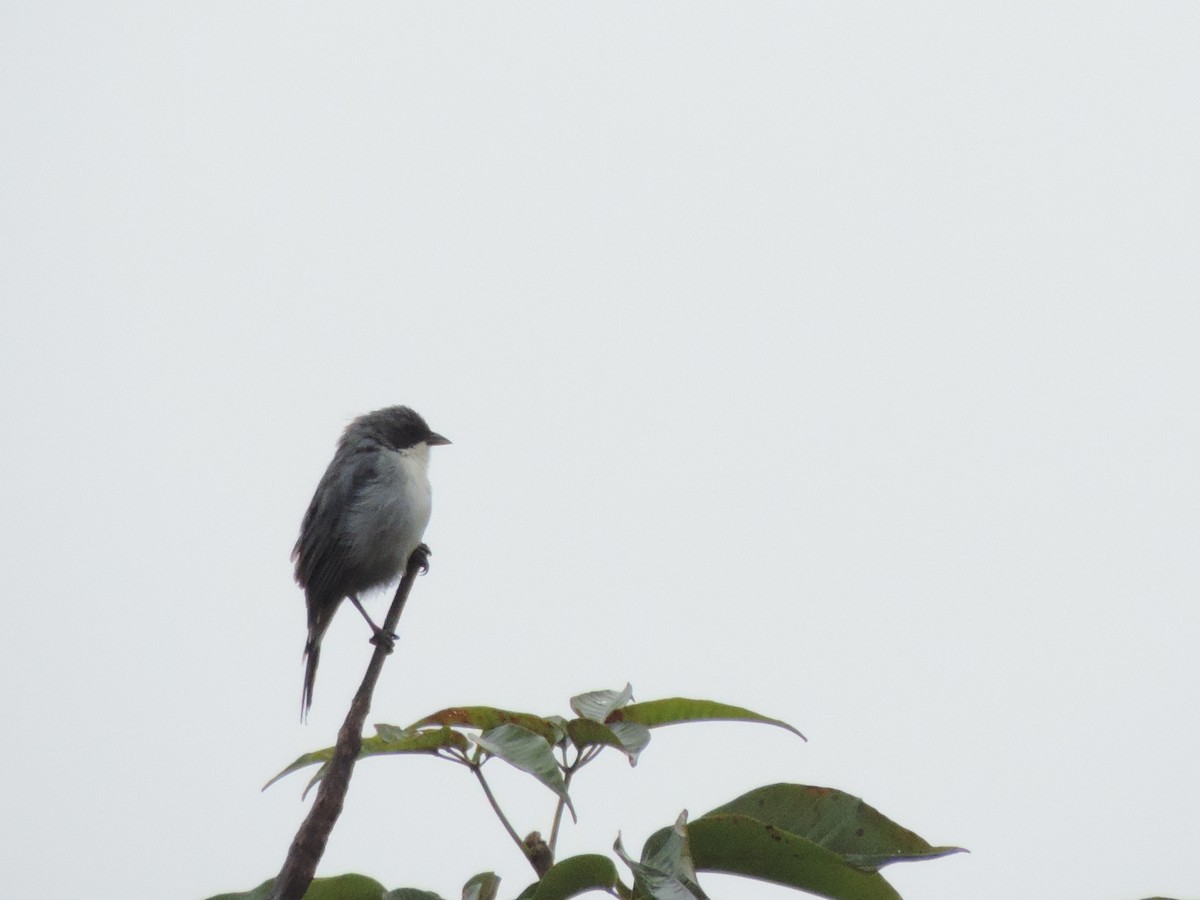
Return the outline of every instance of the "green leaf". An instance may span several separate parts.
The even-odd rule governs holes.
[[[464,885],[462,893],[462,900],[495,900],[497,895],[500,882],[500,878],[493,872],[484,872],[474,876]]]
[[[373,879],[357,874],[347,874],[339,876],[314,879],[304,896],[304,900],[380,900],[386,892],[384,886]]]
[[[430,725],[459,726],[475,728],[485,732],[504,724],[516,724],[536,733],[555,744],[561,739],[561,729],[552,721],[534,714],[517,712],[486,706],[468,706],[447,708],[429,715],[405,729],[410,730]]]
[[[501,759],[513,766],[532,775],[548,787],[565,802],[574,817],[575,813],[562,774],[554,757],[552,744],[538,734],[517,724],[503,724],[474,738],[475,743],[488,753]]]
[[[635,766],[640,754],[650,742],[651,736],[649,729],[639,723],[619,721],[612,723],[608,726],[621,742],[623,747],[629,758],[631,766]]]
[[[634,862],[625,851],[619,835],[613,850],[634,873],[634,898],[650,898],[654,900],[707,900],[707,896],[699,886],[689,846],[689,835],[686,810],[680,814],[673,828],[663,829],[655,835],[659,840],[654,846],[648,841],[644,848],[641,862]]]
[[[915,833],[901,827],[858,798],[835,789],[792,784],[775,784],[753,790],[714,810],[695,823],[714,816],[733,814],[750,817],[780,830],[804,837],[832,851],[856,867],[871,871],[897,861],[935,858],[962,851],[962,847],[933,847]]]
[[[270,895],[275,883],[275,878],[271,878],[250,891],[244,892],[231,892],[212,896],[206,900],[269,900]]]
[[[397,726],[384,723],[376,723],[374,727],[376,731],[376,736],[383,740],[390,741],[400,741],[418,732],[414,729],[407,729]]]
[[[443,900],[437,894],[405,888],[388,893],[381,883],[361,874],[345,874],[338,876],[313,879],[304,896],[304,900]],[[208,900],[269,900],[275,883],[274,877],[266,881],[250,892],[217,895]]]
[[[400,754],[430,754],[442,749],[455,748],[465,753],[470,747],[468,739],[463,735],[447,727],[417,731],[397,729],[392,726],[376,726],[378,734],[363,739],[358,759],[370,756]],[[322,767],[305,788],[305,793],[325,775],[325,765],[332,759],[334,748],[328,747],[301,756],[264,785],[263,791],[285,776],[306,767],[320,763]]]
[[[573,711],[580,717],[604,723],[614,711],[627,705],[632,699],[632,687],[628,683],[622,691],[603,690],[584,693],[571,698],[570,705]]]
[[[597,854],[583,854],[565,859],[551,867],[536,885],[529,900],[564,900],[592,890],[604,890],[611,893],[619,881],[615,864],[608,857]]]
[[[319,763],[326,763],[333,757],[333,748],[329,747],[305,754],[299,757],[283,770],[275,775],[265,784],[261,790],[265,790],[284,777],[303,768]]]
[[[688,828],[692,858],[697,869],[755,878],[802,890],[835,900],[900,900],[899,894],[877,873],[869,873],[854,867],[833,852],[807,839],[745,816],[711,814],[694,821]],[[668,828],[650,836],[646,843],[647,853],[669,839]]]
[[[787,723],[780,720],[767,717],[747,709],[713,701],[682,698],[670,698],[641,703],[637,703],[612,711],[605,720],[609,724],[621,721],[634,722],[650,728],[683,723],[711,721],[738,721],[768,724],[783,728],[806,740],[803,734]]]
[[[465,754],[469,749],[471,743],[466,736],[448,727],[429,729],[418,731],[391,730],[386,729],[363,740],[359,758],[380,755],[419,753],[432,753],[444,749],[455,749]]]
[[[471,744],[466,736],[448,727],[443,727],[418,731],[394,730],[386,729],[374,735],[363,739],[359,757],[395,754],[418,753],[430,753],[438,750],[453,748],[465,753]]]
[[[618,723],[641,731],[631,731],[624,728],[625,734],[619,734],[618,730],[589,719],[577,718],[567,722],[565,728],[566,733],[574,746],[580,750],[597,746],[609,746],[614,747],[627,755],[632,766],[636,764],[638,755],[649,740],[649,732],[640,726],[635,726],[630,723]]]
[[[552,726],[559,735],[559,744],[565,740],[566,733],[567,719],[559,715],[544,716],[544,720]]]

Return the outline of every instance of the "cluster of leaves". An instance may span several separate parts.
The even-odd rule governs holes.
[[[804,738],[790,725],[743,708],[710,701],[679,698],[634,703],[629,685],[623,691],[596,691],[571,698],[575,718],[547,717],[481,706],[446,708],[404,728],[377,724],[375,735],[364,738],[360,757],[429,753],[466,767],[476,776],[500,822],[540,876],[516,900],[563,900],[597,889],[630,900],[706,900],[696,872],[713,871],[760,879],[838,900],[899,900],[899,895],[879,874],[880,867],[896,861],[934,858],[959,851],[954,847],[934,847],[854,797],[834,789],[780,783],[753,790],[689,823],[685,810],[674,824],[650,836],[636,860],[628,854],[618,836],[613,851],[632,873],[631,885],[623,882],[612,857],[589,853],[554,862],[554,852],[564,809],[574,814],[568,790],[573,776],[608,747],[624,754],[633,765],[650,740],[652,729],[675,724],[709,721],[739,721],[775,725]],[[536,832],[522,839],[515,832],[487,784],[481,767],[495,757],[536,778],[559,798],[548,842]],[[315,879],[305,900],[443,900],[435,894],[408,888],[391,891],[362,875]],[[267,784],[306,767],[320,766],[305,792],[323,778],[333,747],[302,755]],[[496,900],[500,881],[493,873],[481,873],[464,885],[463,900]],[[247,894],[224,895],[211,900],[258,900],[269,895],[271,881]]]

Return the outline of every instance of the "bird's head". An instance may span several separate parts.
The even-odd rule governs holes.
[[[376,441],[389,449],[399,451],[410,449],[420,444],[430,446],[451,444],[450,440],[431,430],[423,418],[411,408],[404,406],[393,406],[368,413],[354,420],[346,430],[344,441],[351,441],[356,438],[368,438]]]

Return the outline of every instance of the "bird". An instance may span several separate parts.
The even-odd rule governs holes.
[[[395,635],[384,634],[361,607],[360,595],[396,580],[405,570],[412,555],[420,548],[427,556],[428,548],[421,542],[431,514],[431,488],[427,473],[430,447],[452,443],[431,429],[422,417],[408,406],[392,406],[361,415],[348,425],[306,511],[292,555],[296,582],[305,592],[308,630],[304,651],[305,672],[301,713],[302,721],[311,707],[322,639],[343,599],[350,599],[374,631],[373,642],[391,645]]]

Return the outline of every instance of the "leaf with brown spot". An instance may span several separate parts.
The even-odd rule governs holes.
[[[389,726],[377,726],[377,734],[363,739],[358,759],[380,755],[433,754],[442,749],[455,749],[465,753],[471,746],[465,736],[447,727],[414,731],[399,729]],[[327,747],[301,756],[264,785],[263,790],[287,775],[312,765],[321,764],[321,768],[313,777],[305,789],[305,794],[325,776],[326,764],[333,758],[334,747]]]
[[[548,719],[529,713],[519,712],[485,706],[464,706],[447,708],[431,714],[409,726],[407,731],[431,725],[441,725],[467,727],[487,731],[505,724],[513,724],[534,732],[555,744],[562,738],[561,729]]]
[[[693,827],[708,817],[731,815],[746,816],[790,834],[803,837],[835,853],[852,865],[866,871],[874,871],[885,865],[899,861],[935,858],[964,851],[959,847],[932,846],[919,836],[895,823],[858,798],[835,789],[793,784],[776,784],[753,790],[710,812],[696,822]]]
[[[712,871],[764,880],[837,900],[900,900],[900,896],[881,875],[854,867],[835,853],[807,839],[745,816],[711,814],[694,821],[688,827],[691,856],[697,871]],[[666,837],[666,828],[647,840],[647,851]]]

